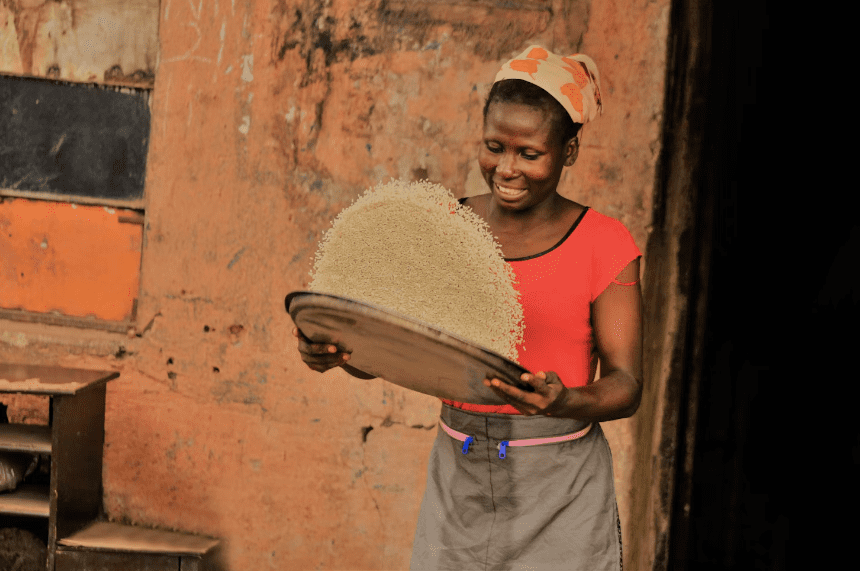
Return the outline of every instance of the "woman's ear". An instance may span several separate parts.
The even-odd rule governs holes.
[[[564,165],[567,167],[572,166],[575,162],[578,156],[579,148],[579,140],[576,136],[571,139],[565,144],[565,158]]]

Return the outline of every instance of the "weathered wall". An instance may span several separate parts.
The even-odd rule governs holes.
[[[122,376],[108,387],[104,481],[106,508],[112,518],[206,533],[224,539],[224,566],[242,569],[325,568],[350,569],[406,568],[424,480],[424,467],[434,434],[438,401],[377,381],[357,381],[340,372],[317,375],[300,363],[283,306],[283,295],[306,285],[311,255],[333,216],[368,186],[389,177],[430,178],[462,195],[481,192],[476,163],[483,100],[499,64],[535,42],[558,52],[588,52],[600,66],[607,114],[586,129],[579,161],[563,178],[563,193],[625,222],[643,250],[648,238],[661,116],[669,0],[620,2],[613,0],[495,2],[343,0],[213,1],[162,0],[146,189],[146,217],[137,330],[126,336],[3,322],[0,359],[120,369]],[[626,545],[637,542],[628,509],[636,490],[631,481],[636,419],[604,424],[613,448]]]
[[[158,20],[159,0],[0,0],[0,71],[20,75],[85,82],[115,83],[123,85],[152,86],[158,51]]]

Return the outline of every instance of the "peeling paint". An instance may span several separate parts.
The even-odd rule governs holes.
[[[220,66],[221,61],[224,47],[224,43],[226,35],[226,21],[222,21],[222,24],[220,32],[221,46],[220,46],[216,60],[216,64]]]
[[[17,348],[26,348],[29,342],[26,335],[21,332],[0,331],[0,341]]]
[[[253,73],[253,54],[249,54],[251,55],[242,56],[242,70],[241,79],[246,82],[252,82],[254,78]]]
[[[243,135],[247,135],[250,129],[250,125],[251,119],[249,115],[245,115],[242,119],[243,123],[238,127],[238,131]]]

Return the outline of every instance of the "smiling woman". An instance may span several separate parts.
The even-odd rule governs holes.
[[[524,340],[519,350],[519,362],[531,372],[521,379],[535,390],[528,393],[496,379],[484,380],[508,405],[490,406],[443,400],[440,428],[429,463],[428,478],[414,543],[411,566],[415,569],[508,569],[524,567],[543,569],[619,569],[621,565],[620,522],[616,505],[611,454],[598,422],[632,415],[638,407],[642,389],[641,295],[638,282],[640,252],[622,224],[560,195],[556,190],[563,170],[574,165],[579,154],[579,128],[602,113],[597,67],[587,55],[560,57],[534,45],[502,67],[486,102],[479,164],[490,193],[463,200],[490,226],[516,276],[525,320]],[[602,376],[595,380],[598,360]]]

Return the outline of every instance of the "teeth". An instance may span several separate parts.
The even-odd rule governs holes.
[[[508,196],[518,196],[525,193],[525,189],[518,189],[506,187],[496,184],[496,187],[500,194]]]

